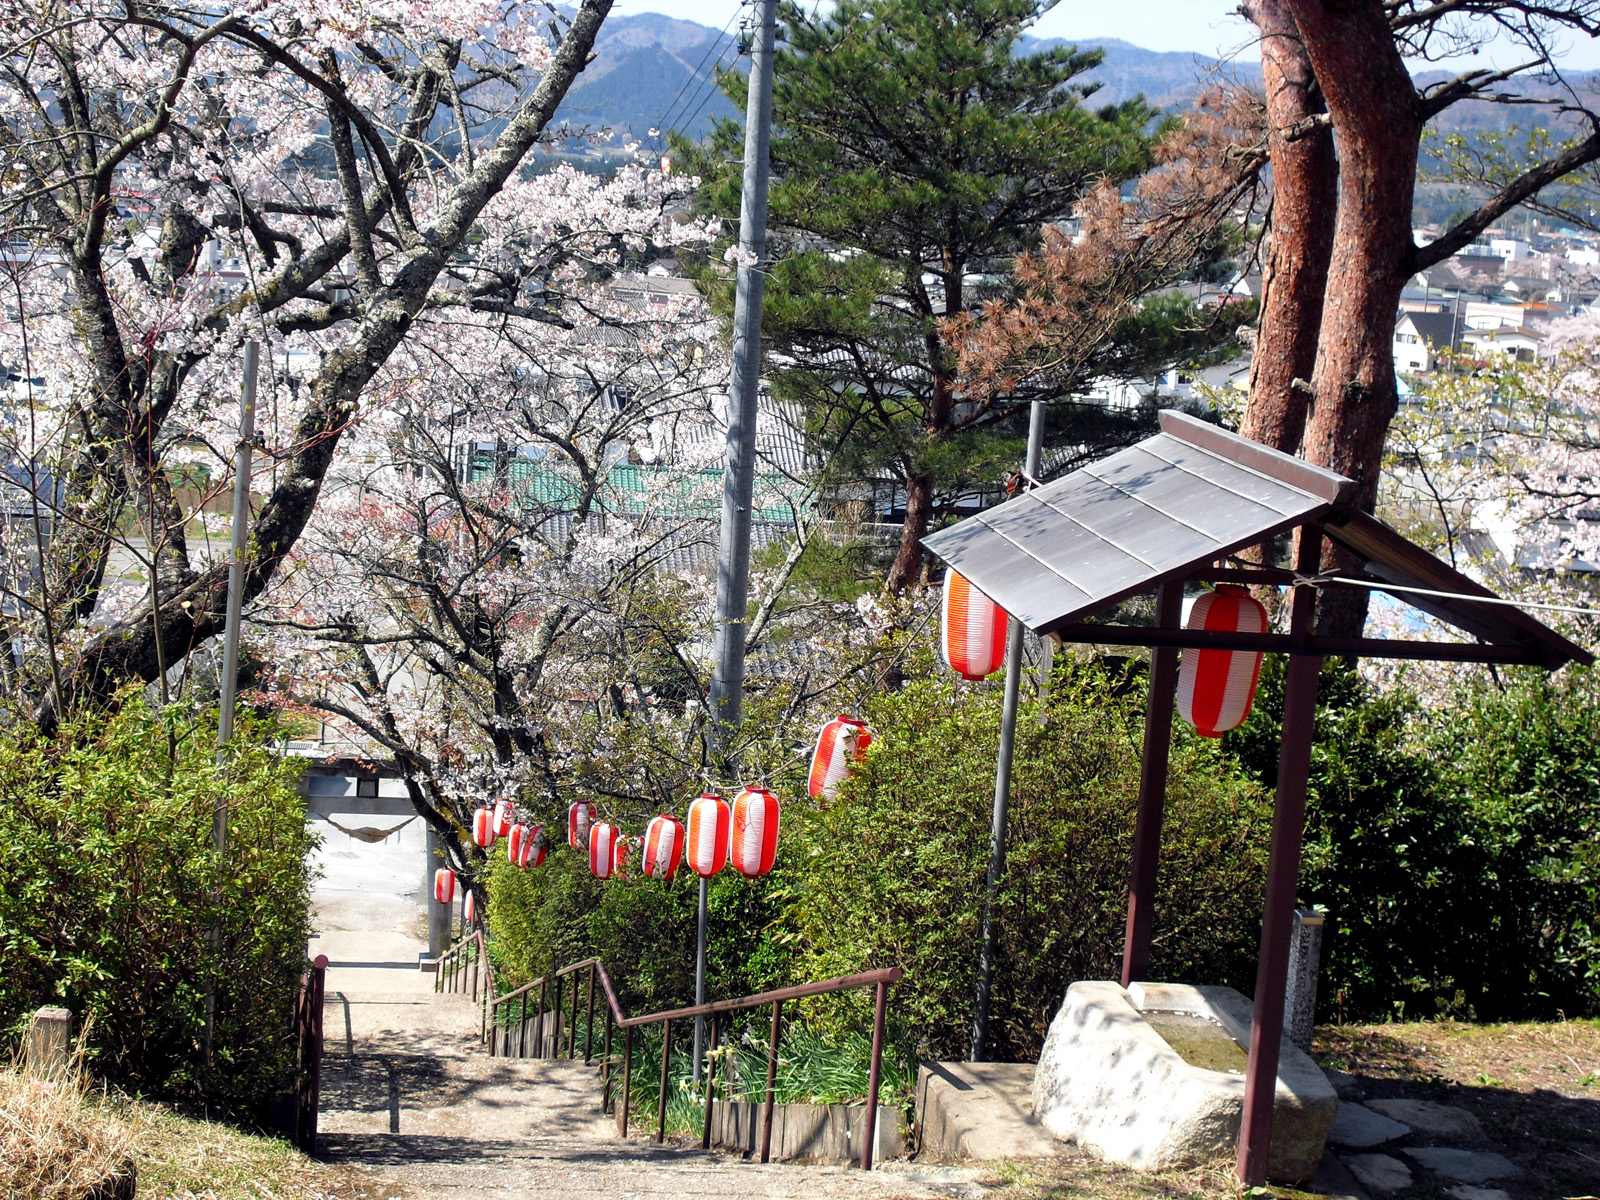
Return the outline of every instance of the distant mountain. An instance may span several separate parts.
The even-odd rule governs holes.
[[[607,19],[595,44],[596,59],[578,78],[557,115],[571,127],[609,127],[619,134],[642,138],[654,127],[678,130],[697,140],[708,133],[714,117],[738,115],[713,80],[714,69],[741,63],[733,37],[696,23],[648,13]]]
[[[747,60],[739,56],[734,37],[696,23],[648,13],[608,19],[596,43],[597,59],[581,74],[558,115],[571,127],[609,127],[621,135],[643,138],[653,127],[680,131],[697,140],[706,135],[714,117],[739,116],[713,81],[716,66],[746,68]],[[1071,45],[1102,50],[1104,62],[1082,78],[1101,84],[1088,103],[1095,106],[1118,103],[1140,94],[1163,111],[1187,106],[1207,84],[1224,80],[1260,86],[1260,63],[1240,59],[1220,64],[1205,54],[1149,51],[1120,39],[1023,39],[1024,52]],[[1453,106],[1434,125],[1443,133],[1503,130],[1515,122],[1526,126],[1536,111],[1522,107],[1475,102]],[[1600,71],[1568,77],[1581,92],[1593,93],[1600,88]],[[1517,91],[1530,95],[1554,94],[1552,87],[1531,81],[1518,82]],[[1425,83],[1444,76],[1434,73],[1417,77]]]

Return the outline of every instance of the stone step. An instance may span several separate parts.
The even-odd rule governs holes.
[[[943,1161],[1052,1158],[1066,1149],[1032,1116],[1033,1064],[935,1062],[920,1065],[915,1100],[918,1161]]]

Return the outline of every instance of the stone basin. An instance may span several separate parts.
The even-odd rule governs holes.
[[[1034,1114],[1052,1134],[1102,1158],[1141,1169],[1185,1167],[1235,1152],[1241,1122],[1252,1003],[1233,988],[1134,982],[1127,990],[1111,982],[1074,982],[1050,1029],[1034,1080]],[[1314,1175],[1339,1104],[1335,1093],[1311,1058],[1285,1039],[1281,1043],[1268,1171],[1271,1178],[1291,1183]]]

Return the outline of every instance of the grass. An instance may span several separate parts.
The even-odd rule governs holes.
[[[325,1166],[303,1155],[287,1141],[247,1132],[228,1124],[185,1115],[170,1108],[93,1087],[82,1069],[82,1039],[77,1054],[64,1066],[39,1071],[17,1063],[0,1068],[0,1194],[11,1200],[81,1200],[88,1195],[133,1195],[115,1190],[118,1182],[132,1176],[140,1199],[152,1197],[186,1200],[383,1200],[403,1196],[402,1190],[349,1169]]]

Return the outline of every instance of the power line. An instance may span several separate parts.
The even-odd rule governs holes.
[[[664,133],[666,119],[686,93],[695,85],[712,54],[718,47],[739,15],[737,8],[719,33],[715,35],[699,63],[693,70],[677,94],[651,127]],[[725,46],[717,55],[718,66],[726,50]]]

